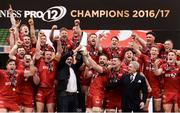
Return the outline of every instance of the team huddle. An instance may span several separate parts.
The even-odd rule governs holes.
[[[6,70],[0,70],[0,112],[6,112],[10,111],[17,112],[42,112],[46,111],[51,112],[75,112],[80,109],[89,113],[92,112],[102,112],[106,109],[106,112],[118,112],[125,111],[127,112],[148,111],[149,99],[153,97],[154,107],[154,111],[158,112],[162,111],[169,112],[176,112],[180,111],[180,59],[180,51],[173,48],[173,43],[170,39],[165,41],[163,44],[154,42],[156,34],[152,32],[146,32],[146,41],[145,41],[135,33],[132,33],[128,47],[119,47],[119,38],[116,36],[111,37],[111,45],[106,48],[102,47],[101,42],[103,35],[94,33],[89,34],[87,38],[87,45],[85,48],[81,43],[83,32],[80,27],[80,20],[77,19],[74,21],[72,41],[68,35],[68,30],[64,27],[60,28],[58,36],[54,36],[54,31],[58,28],[54,24],[48,37],[40,30],[36,36],[33,18],[28,21],[29,25],[21,24],[21,21],[15,20],[11,6],[8,11],[10,15],[10,20],[12,25],[10,29],[9,28],[10,35],[7,41],[10,45],[9,60],[7,61]],[[133,95],[129,94],[129,87],[130,87],[137,90],[131,91]],[[47,37],[53,44],[52,46],[47,43]],[[139,98],[132,97],[134,95],[141,95]],[[130,103],[132,103],[132,106],[127,107]],[[130,76],[135,74],[134,78]],[[141,89],[140,93],[136,91]],[[129,78],[125,79],[127,75]]]

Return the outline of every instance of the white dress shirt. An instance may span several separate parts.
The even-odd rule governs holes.
[[[132,83],[134,81],[137,74],[137,72],[136,72],[132,74],[134,75],[133,76],[131,75],[133,78],[131,80]],[[130,76],[130,78],[131,78],[131,77]]]
[[[70,67],[69,66],[70,76],[68,82],[66,91],[69,92],[77,92],[77,83],[76,76],[74,70]]]

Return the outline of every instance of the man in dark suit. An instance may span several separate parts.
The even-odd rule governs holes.
[[[121,79],[114,83],[107,85],[106,89],[109,90],[114,88],[120,86],[123,88],[122,97],[122,112],[138,112],[142,111],[142,107],[143,108],[147,98],[147,88],[145,80],[145,78],[137,72],[139,68],[139,63],[135,61],[133,61],[129,64],[128,69],[128,74],[124,74],[121,78]]]
[[[57,69],[57,74],[56,78],[58,83],[57,84],[57,112],[76,112],[78,105],[78,95],[80,95],[81,94],[79,77],[77,74],[79,69],[83,62],[83,60],[81,55],[80,53],[77,59],[77,55],[75,59],[75,55],[71,52],[67,52],[69,53],[65,53],[65,55],[63,56],[58,64]],[[75,62],[76,59],[76,64]]]

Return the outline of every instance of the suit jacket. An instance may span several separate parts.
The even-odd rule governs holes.
[[[122,111],[127,112],[131,112],[133,110],[135,112],[141,111],[140,108],[140,102],[144,102],[145,104],[147,97],[147,88],[145,80],[145,78],[138,73],[137,74],[134,80],[134,81],[131,82],[130,78],[130,74],[125,74],[121,77],[120,81],[119,79],[116,83],[109,84],[106,88],[109,90],[119,86],[121,86],[122,89],[123,87],[122,98]],[[142,92],[142,99],[140,93]]]
[[[64,91],[67,89],[68,80],[70,76],[69,66],[65,63],[66,59],[73,54],[71,53],[66,53],[61,59],[57,66],[56,74],[56,78],[58,82],[57,86],[56,90],[57,88],[57,93]],[[77,89],[80,93],[81,89],[80,91],[80,79],[78,75],[78,71],[83,62],[83,60],[81,54],[77,54],[80,56],[77,58],[77,62],[76,64],[72,64],[71,67],[74,71],[76,76],[77,85]]]

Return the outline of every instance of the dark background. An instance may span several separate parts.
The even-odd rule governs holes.
[[[154,9],[152,10],[163,9],[167,9],[171,10],[170,15],[166,18],[159,18],[155,19],[149,18],[79,18],[81,21],[81,27],[84,29],[144,29],[165,30],[176,30],[180,28],[180,13],[179,0],[1,0],[0,3],[0,9],[3,10],[8,9],[10,3],[12,5],[13,9],[32,10],[39,11],[37,10],[45,11],[49,8],[55,6],[65,6],[67,10],[67,12],[66,16],[57,22],[49,22],[51,23],[44,22],[40,19],[35,19],[36,27],[39,28],[51,28],[52,25],[56,24],[59,26],[65,26],[70,29],[71,29],[74,23],[73,24],[74,17],[73,19],[70,15],[70,11],[74,9],[77,10],[88,10],[92,9],[97,10],[97,9],[110,10],[110,9],[117,10],[127,10],[131,11],[135,9],[140,10],[140,9],[145,10],[149,10]],[[9,19],[5,18],[7,19],[0,18],[0,22],[1,27],[9,27],[10,25]],[[23,22],[26,23],[27,19],[23,19]]]

